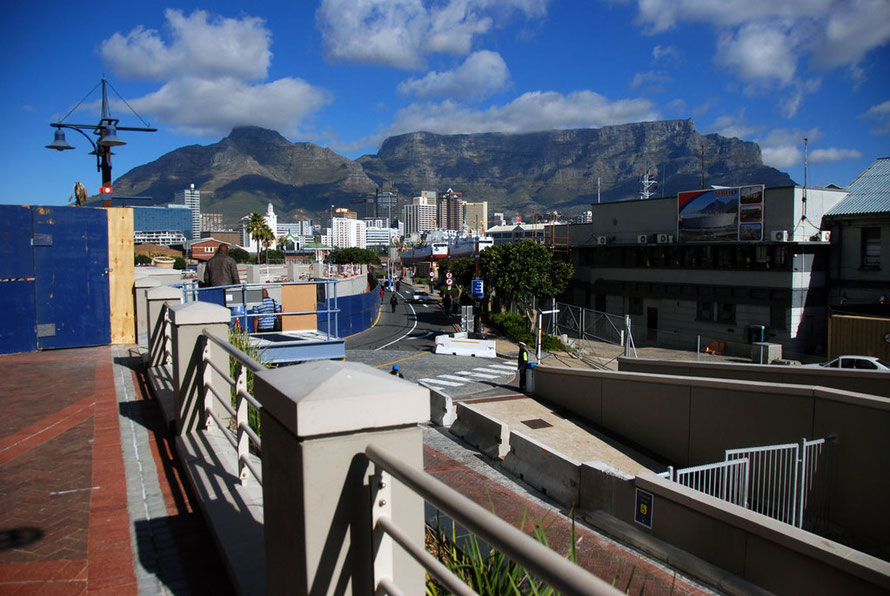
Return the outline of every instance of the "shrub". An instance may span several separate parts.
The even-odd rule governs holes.
[[[233,246],[230,246],[229,252],[229,256],[234,259],[238,263],[248,263],[252,260],[248,252],[242,248]]]
[[[184,270],[186,267],[186,262],[184,258],[182,257],[175,257],[174,261],[173,268],[179,270]]]
[[[135,256],[135,265],[150,265],[152,262],[152,258],[147,255],[141,254]]]

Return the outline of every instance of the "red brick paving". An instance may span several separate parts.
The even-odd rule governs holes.
[[[0,498],[0,594],[134,594],[138,592],[127,505],[127,493],[111,347],[100,347],[0,356]],[[168,517],[150,522],[171,528],[174,546],[158,556],[179,557],[190,592],[232,593],[201,514],[192,507],[191,497],[181,481],[181,475],[156,404],[149,401],[137,401],[144,407],[146,420],[150,421],[149,441],[167,506]],[[146,400],[147,391],[138,392],[137,400]],[[172,591],[183,591],[178,584]]]
[[[549,546],[562,555],[568,553],[571,542],[571,523],[560,517],[556,517],[553,512],[508,490],[504,487],[431,448],[424,446],[424,470],[486,509],[495,511],[498,516],[518,527],[525,518],[525,532],[531,533],[537,523],[549,528],[546,535]],[[710,593],[701,590],[685,581],[675,578],[674,574],[637,557],[631,552],[581,526],[575,525],[576,549],[578,564],[625,593],[654,595],[663,594],[697,595]]]

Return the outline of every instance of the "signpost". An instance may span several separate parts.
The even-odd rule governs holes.
[[[474,298],[484,298],[483,283],[483,279],[473,279],[471,282],[471,293]]]

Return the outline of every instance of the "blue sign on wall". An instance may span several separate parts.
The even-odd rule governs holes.
[[[481,298],[484,296],[483,285],[483,280],[479,279],[474,279],[471,283],[471,290],[473,298]]]
[[[636,506],[634,519],[638,523],[650,529],[652,528],[653,502],[653,494],[638,488],[636,490]]]

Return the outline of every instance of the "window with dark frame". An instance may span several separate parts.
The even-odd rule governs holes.
[[[861,267],[867,269],[880,269],[881,229],[877,227],[862,228],[861,236],[862,240],[861,253]]]

